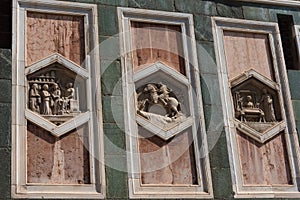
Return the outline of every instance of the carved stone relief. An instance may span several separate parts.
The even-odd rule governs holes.
[[[181,111],[180,103],[175,95],[170,88],[165,85],[161,83],[149,83],[137,89],[137,103],[138,101],[137,109],[137,113],[150,121],[155,124],[159,124],[162,126],[171,125],[175,123],[179,123],[184,117],[184,115]]]
[[[28,96],[28,108],[32,111],[40,115],[55,124],[58,125],[68,120],[81,113],[80,105],[83,105],[79,103],[80,95],[80,79],[76,75],[59,65],[55,64],[28,76],[27,78],[29,87]],[[76,84],[74,87],[74,82]]]
[[[89,51],[95,49],[98,43],[97,12],[97,5],[68,2],[21,0],[16,0],[13,7],[14,29],[15,29],[13,50],[12,89],[12,103],[15,107],[12,125],[13,148],[11,194],[13,198],[34,199],[40,198],[53,199],[104,198],[105,188],[104,164],[98,162],[104,158],[103,136],[101,114],[101,96],[99,60],[99,51]],[[96,102],[92,94],[98,94]]]
[[[297,133],[294,128],[294,122],[288,84],[280,40],[279,30],[276,23],[213,17],[214,37],[218,66],[218,72],[221,92],[224,120],[231,173],[234,198],[247,198],[251,199],[260,198],[294,198],[298,196],[299,186],[297,182],[299,162]]]
[[[235,122],[237,126],[240,131],[245,132],[251,136],[255,137],[258,141],[262,142],[278,133],[285,127],[285,123],[282,121],[279,101],[278,96],[278,85],[274,82],[263,76],[254,70],[249,70],[244,73],[236,78],[231,80],[231,88],[232,96],[234,107]],[[264,136],[269,135],[268,138]]]
[[[129,197],[134,198],[194,198],[213,198],[210,183],[210,177],[208,157],[203,154],[206,150],[206,139],[204,119],[202,111],[202,100],[197,62],[195,54],[196,50],[193,36],[192,15],[179,13],[168,13],[126,8],[118,8],[119,15],[122,19],[120,30],[129,33],[122,36],[123,45],[122,52],[125,56],[123,67],[123,75],[124,117],[128,148],[130,152],[128,159],[130,166],[128,175]]]
[[[245,89],[245,90],[241,89],[234,92],[233,97],[235,101],[235,114],[236,118],[243,122],[249,122],[268,123],[277,122],[275,115],[273,99],[272,95],[268,93],[267,89],[263,88],[259,93],[259,91],[249,90]]]

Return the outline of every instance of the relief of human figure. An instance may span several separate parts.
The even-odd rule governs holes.
[[[68,83],[66,86],[66,88],[67,88],[65,92],[64,103],[64,107],[67,111],[68,112],[69,112],[71,108],[70,107],[70,100],[73,100],[75,95],[75,88],[74,90],[73,85],[72,83]]]
[[[160,96],[159,94],[158,98],[160,101],[161,102],[162,102],[164,106],[167,106],[168,105],[169,97],[169,93],[171,92],[169,88],[165,85],[161,83],[159,83],[159,90]]]
[[[63,101],[61,97],[61,91],[57,83],[56,82],[53,86],[53,88],[52,97],[54,102],[53,109],[53,114],[56,115],[60,114],[60,113],[63,109]]]
[[[143,113],[147,103],[152,104],[162,104],[162,105],[166,110],[167,114],[166,116],[174,119],[179,117],[183,115],[179,112],[180,110],[180,105],[177,99],[173,97],[169,97],[169,94],[171,91],[167,86],[161,83],[157,84],[157,86],[153,84],[147,84],[144,89],[142,93],[148,93],[150,97],[139,101],[138,104],[138,113],[146,118],[148,117],[143,114]]]
[[[263,94],[261,100],[261,107],[265,114],[265,118],[267,122],[275,122],[276,120],[274,109],[273,102],[273,100],[270,94],[269,95],[266,89],[263,89]]]
[[[243,104],[243,107],[248,108],[254,108],[254,105],[253,100],[251,95],[247,95],[245,98],[245,100]]]
[[[33,112],[40,113],[40,108],[41,98],[39,92],[39,88],[38,84],[34,83],[31,88],[29,94],[29,107]]]
[[[52,113],[50,106],[51,100],[52,102],[51,95],[48,90],[49,88],[50,87],[46,84],[44,84],[42,88],[41,97],[42,97],[42,101],[41,114],[46,115],[51,115]]]

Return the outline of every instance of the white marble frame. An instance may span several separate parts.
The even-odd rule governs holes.
[[[13,0],[13,35],[12,52],[13,56],[12,67],[12,160],[11,170],[12,172],[11,187],[11,193],[13,198],[60,198],[69,199],[82,198],[101,199],[105,197],[105,173],[103,160],[104,160],[103,134],[102,117],[101,92],[99,51],[97,50],[98,38],[97,5],[91,4],[64,2],[52,0]],[[88,112],[85,112],[79,120],[83,120],[88,122],[89,130],[90,174],[91,184],[78,185],[66,184],[31,184],[27,183],[26,146],[26,136],[27,122],[25,113],[31,116],[28,111],[25,112],[27,101],[26,93],[27,85],[26,81],[25,58],[26,11],[35,11],[43,13],[66,14],[80,16],[84,16],[84,31],[89,34],[85,36],[85,47],[86,59],[84,64],[86,68],[79,71],[84,75],[87,91],[87,104]],[[57,133],[52,134],[58,136],[69,130],[69,126],[55,128]],[[34,116],[37,121],[39,116]],[[71,62],[66,59],[63,62]]]
[[[218,68],[218,74],[221,91],[221,98],[224,100],[222,106],[224,117],[224,123],[228,147],[232,181],[233,189],[235,198],[295,198],[299,197],[299,181],[297,177],[299,177],[299,146],[295,123],[293,110],[284,60],[280,37],[279,27],[277,23],[264,22],[217,17],[213,17],[212,19],[215,48]],[[280,94],[279,96],[283,119],[286,123],[285,136],[289,160],[293,185],[289,186],[285,185],[281,185],[269,187],[263,186],[251,186],[243,185],[239,158],[237,152],[236,128],[234,124],[234,115],[233,113],[231,93],[229,87],[229,81],[228,79],[224,48],[223,33],[224,30],[243,32],[249,32],[267,34],[268,36],[274,68],[275,79],[279,86]]]
[[[294,25],[294,32],[296,45],[298,58],[300,61],[300,25]]]
[[[191,14],[168,12],[129,8],[118,8],[119,25],[120,35],[121,55],[123,79],[123,92],[125,129],[128,154],[127,159],[128,172],[129,196],[131,198],[201,198],[205,199],[209,198],[213,198],[212,183],[211,178],[206,135],[201,92],[198,66],[196,50],[196,44],[194,36],[193,22],[193,18]],[[187,69],[186,71],[190,86],[196,91],[196,97],[193,102],[191,91],[189,98],[190,107],[196,104],[199,109],[195,110],[192,109],[193,122],[191,126],[194,139],[194,146],[198,177],[201,175],[200,185],[166,185],[160,184],[142,185],[139,171],[140,171],[137,139],[138,135],[136,117],[135,100],[131,98],[135,91],[135,75],[132,69],[131,43],[130,26],[130,21],[135,21],[152,23],[171,24],[181,26],[183,34],[183,46]],[[199,124],[199,132],[195,129],[197,119]],[[192,76],[196,82],[191,84]],[[194,68],[190,69],[191,64]],[[186,38],[189,37],[190,41]],[[136,74],[140,74],[138,71]]]

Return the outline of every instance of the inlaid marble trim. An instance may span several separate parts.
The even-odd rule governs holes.
[[[128,175],[129,191],[129,198],[201,198],[205,199],[213,197],[212,185],[209,165],[207,144],[201,92],[200,85],[198,64],[197,63],[196,44],[194,36],[193,19],[191,14],[169,12],[148,10],[129,8],[118,8],[120,35],[123,81],[123,92],[126,138],[127,142],[128,156],[127,164],[129,171]],[[140,166],[138,140],[138,127],[138,123],[153,134],[159,131],[158,136],[166,140],[182,130],[190,127],[194,140],[195,159],[199,183],[195,185],[149,184],[142,184]],[[182,32],[183,47],[185,63],[187,68],[185,76],[159,62],[153,64],[145,69],[133,72],[133,60],[131,56],[132,48],[131,44],[132,38],[130,31],[130,21],[140,22],[165,24],[172,25],[180,25]],[[150,122],[136,114],[136,109],[135,102],[132,96],[136,91],[136,89],[151,81],[157,84],[164,76],[171,85],[181,84],[188,88],[187,91],[193,89],[195,93],[189,92],[187,96],[189,107],[191,111],[190,116],[178,127],[165,132],[153,125],[147,125]],[[196,130],[197,123],[199,123],[199,131]],[[196,144],[200,141],[201,145]]]
[[[105,197],[105,190],[104,163],[98,161],[104,161],[104,155],[101,95],[100,66],[99,53],[97,47],[98,39],[97,5],[49,0],[13,0],[13,45],[12,92],[12,168],[11,192],[13,198],[52,198],[75,199],[80,198],[101,199]],[[54,137],[58,137],[83,124],[88,123],[89,138],[90,184],[78,184],[74,185],[66,184],[31,184],[27,183],[26,146],[26,140],[27,120],[32,121],[39,126],[50,132]],[[84,81],[86,89],[87,103],[86,101],[87,112],[81,113],[69,121],[58,126],[41,118],[38,114],[26,109],[27,95],[27,89],[26,75],[38,70],[56,61],[63,66],[67,66],[68,70],[80,75]],[[82,16],[84,19],[84,33],[87,34],[84,39],[85,56],[84,69],[59,54],[55,54],[31,65],[25,69],[25,58],[26,48],[25,43],[27,11],[34,12],[65,15]],[[97,95],[97,102],[92,96]]]
[[[299,196],[299,180],[296,178],[299,177],[299,147],[291,99],[285,65],[283,61],[283,54],[279,32],[278,23],[261,22],[246,20],[224,18],[218,17],[213,17],[212,19],[215,49],[217,57],[219,83],[221,90],[221,97],[226,103],[222,103],[224,117],[224,121],[229,153],[232,183],[235,198],[295,198]],[[292,181],[292,185],[273,185],[273,187],[256,185],[247,185],[243,183],[241,166],[239,156],[237,155],[238,149],[236,134],[236,129],[237,129],[234,117],[230,87],[226,63],[223,31],[230,31],[252,33],[260,33],[268,35],[268,39],[270,47],[270,55],[273,62],[274,73],[275,79],[278,84],[273,84],[273,88],[278,88],[280,95],[279,94],[280,107],[282,111],[282,122],[284,126],[280,125],[279,129],[284,129],[284,135],[287,145],[286,145],[290,168]]]

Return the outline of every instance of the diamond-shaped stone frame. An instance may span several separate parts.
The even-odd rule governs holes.
[[[40,115],[35,113],[28,109],[25,109],[25,115],[26,119],[34,123],[44,129],[50,132],[53,136],[59,137],[80,126],[84,124],[90,120],[90,113],[89,111],[80,114],[58,126],[54,124]],[[42,69],[46,68],[52,64],[57,63],[69,70],[75,73],[83,79],[86,80],[90,77],[88,71],[57,53],[54,54],[35,63],[25,68],[25,74],[26,76],[36,72]]]
[[[140,81],[143,81],[140,85],[149,83],[147,81],[147,77],[154,75],[158,73],[163,76],[166,76],[166,79],[171,79],[173,80],[171,84],[171,85],[175,83],[178,85],[182,85],[184,87],[189,88],[190,81],[189,83],[189,81],[185,76],[169,67],[163,63],[161,62],[157,62],[144,69],[143,69],[135,73],[133,77],[133,81],[136,83]],[[165,140],[167,140],[179,133],[180,133],[185,130],[193,124],[193,118],[192,114],[186,118],[182,121],[167,129],[164,128],[159,126],[152,123],[146,119],[136,114],[136,119],[137,123],[147,130]],[[191,111],[188,112],[192,113]]]
[[[273,126],[262,132],[259,132],[255,130],[246,124],[236,119],[235,118],[234,123],[235,125],[238,130],[244,133],[253,139],[260,143],[263,143],[272,138],[278,134],[286,128],[286,123],[283,121],[278,122],[273,125]],[[268,87],[274,90],[279,91],[279,85],[275,82],[269,79],[252,69],[250,69],[239,76],[230,81],[230,87],[232,88],[239,85],[243,83],[251,78],[253,78],[262,83],[267,87]]]

